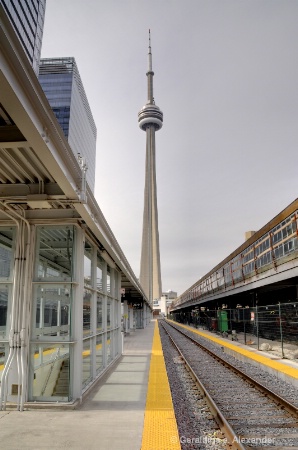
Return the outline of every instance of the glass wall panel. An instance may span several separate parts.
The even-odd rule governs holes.
[[[0,228],[0,278],[2,281],[11,279],[12,275],[13,253],[13,245],[15,234],[14,228]]]
[[[118,273],[115,269],[114,271],[114,289],[113,294],[115,298],[118,298],[118,293],[119,295],[118,288]]]
[[[107,364],[109,364],[112,360],[112,343],[113,345],[112,338],[113,334],[110,332],[108,332],[106,336],[106,348]]]
[[[119,326],[119,313],[118,309],[119,303],[117,300],[114,300],[113,310],[114,312],[114,326],[113,324],[114,328],[115,328]]]
[[[96,289],[102,291],[103,289],[103,267],[104,261],[102,257],[98,254],[97,255],[97,268],[96,275]]]
[[[111,307],[112,309],[111,300],[109,299],[107,299],[107,329],[110,329],[111,327]]]
[[[92,286],[92,255],[93,249],[91,245],[88,240],[85,241],[84,256],[84,284],[90,286]]]
[[[103,300],[101,295],[97,295],[97,332],[101,332],[102,330],[102,326],[103,310],[102,312],[103,304]]]
[[[4,338],[8,335],[7,324],[8,302],[9,296],[9,290],[8,285],[0,285],[0,339]]]
[[[119,351],[119,338],[118,340],[119,334],[119,329],[118,329],[113,332],[114,338],[113,337],[114,341],[114,359],[117,355],[118,357]]]
[[[102,371],[104,367],[103,360],[103,356],[102,339],[102,335],[98,335],[97,337],[96,335],[96,373],[98,374]]]
[[[56,345],[52,344],[33,344],[31,347],[31,353],[30,362],[31,376],[33,380],[32,393],[32,400],[37,399],[50,400],[56,401],[58,397],[68,400],[70,396],[69,391],[69,346],[65,344],[60,344]]]
[[[91,323],[92,303],[92,294],[90,290],[84,289],[83,308],[83,332],[84,336],[92,334],[91,333]]]
[[[54,339],[54,340],[67,338],[71,337],[70,318],[72,291],[71,285],[49,285],[43,284],[35,287],[34,294],[34,299],[35,311],[33,311],[33,315],[34,321],[32,331],[33,338],[38,338],[50,340]]]
[[[82,366],[82,385],[83,387],[87,385],[91,380],[91,373],[92,375],[91,368],[91,358],[92,354],[91,349],[91,340],[86,338],[83,342],[83,350],[82,359],[83,357]]]
[[[111,270],[109,266],[107,266],[107,293],[111,293]]]
[[[58,226],[44,226],[42,227],[38,227],[37,234],[37,245],[36,268],[36,273],[35,277],[39,280],[72,281],[74,248],[74,234],[75,230],[73,226],[66,226],[62,227]]]
[[[5,343],[0,341],[0,378],[1,380],[3,370],[4,370],[6,359],[7,361],[8,354],[9,352],[8,343]]]

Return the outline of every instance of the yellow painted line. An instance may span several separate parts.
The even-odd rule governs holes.
[[[181,450],[178,431],[172,400],[167,374],[163,354],[157,321],[156,321],[153,340],[148,385],[144,424],[141,450]]]
[[[246,357],[285,374],[293,378],[298,379],[298,369],[294,368],[275,360],[271,360],[271,359],[265,356],[255,352],[251,350],[248,350],[219,338],[211,336],[209,334],[202,331],[199,331],[191,327],[175,322],[169,320],[169,322],[172,322],[203,337],[215,342],[220,345],[228,348],[236,352],[241,354]]]

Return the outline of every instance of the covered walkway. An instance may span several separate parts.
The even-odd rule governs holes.
[[[46,409],[31,409],[22,413],[15,411],[0,411],[1,431],[1,449],[19,450],[21,445],[22,449],[38,450],[45,449],[61,449],[112,450],[139,450],[141,446],[148,382],[153,337],[155,321],[151,321],[147,328],[130,333],[124,339],[124,352],[122,356],[109,371],[87,395],[82,405],[75,410],[56,408],[52,405]]]

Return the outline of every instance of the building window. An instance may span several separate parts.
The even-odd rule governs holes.
[[[13,228],[2,228],[1,226],[0,231],[0,281],[6,280],[10,280],[12,276],[13,265],[13,245],[15,237],[15,233]]]
[[[82,386],[85,387],[91,381],[92,377],[92,362],[91,339],[84,339],[83,342],[82,364]]]
[[[37,227],[36,236],[36,252],[33,291],[31,338],[31,360],[30,369],[32,382],[29,386],[29,396],[30,400],[54,401],[71,401],[70,376],[70,350],[73,344],[66,344],[72,337],[71,319],[73,310],[74,283],[75,229],[73,225],[59,226],[49,225]],[[60,343],[65,340],[65,344]]]
[[[92,251],[93,249],[90,243],[86,239],[85,243],[84,254],[84,285],[91,286],[92,286]]]
[[[98,335],[97,337],[96,335],[96,374],[98,374],[102,371],[104,367],[103,358],[102,337],[102,335]]]
[[[69,365],[69,346],[66,344],[31,344],[31,367],[33,383],[31,387],[32,391],[30,396],[32,400],[55,401],[61,400],[66,401],[70,400]]]
[[[102,328],[103,312],[103,303],[102,296],[98,294],[97,297],[97,333],[102,332]]]
[[[53,285],[43,284],[41,285],[37,285],[34,290],[34,312],[33,319],[32,336],[34,339],[47,340],[54,340],[69,339],[71,335],[70,319],[70,315],[72,300],[72,289],[71,285]]]
[[[83,304],[83,333],[84,337],[91,334],[92,332],[91,320],[92,302],[92,294],[89,290],[85,289],[84,291]]]
[[[102,257],[98,254],[97,255],[97,261],[96,280],[96,286],[97,290],[102,291],[103,291],[103,267],[104,261]]]
[[[106,289],[108,294],[112,293],[111,292],[111,269],[108,265],[107,267],[107,282],[106,287],[107,285]]]
[[[58,226],[44,226],[37,229],[37,251],[35,277],[36,280],[63,281],[72,281],[73,273],[74,238],[75,231],[73,226],[66,226],[62,227]]]
[[[112,311],[111,312],[112,307],[112,303],[110,299],[107,299],[107,329],[110,329],[112,325],[111,323]]]
[[[106,336],[106,349],[107,361],[107,365],[111,362],[113,358],[113,354],[112,350],[113,346],[113,341],[112,336],[113,338],[113,334],[112,332],[108,332]]]

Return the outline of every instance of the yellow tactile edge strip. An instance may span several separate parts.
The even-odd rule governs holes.
[[[178,323],[176,324],[180,326],[219,344],[220,345],[228,348],[236,352],[241,354],[246,357],[256,361],[275,370],[283,373],[293,378],[298,379],[298,369],[288,366],[277,361],[272,360],[267,357],[254,352],[255,351],[249,350],[243,349],[243,348],[232,344],[222,339],[211,336],[208,334],[197,330],[191,327]]]
[[[147,396],[143,430],[142,445],[141,450],[181,450],[178,431],[172,400],[167,374],[163,354],[157,321],[156,321],[153,339],[151,360],[150,365]]]

